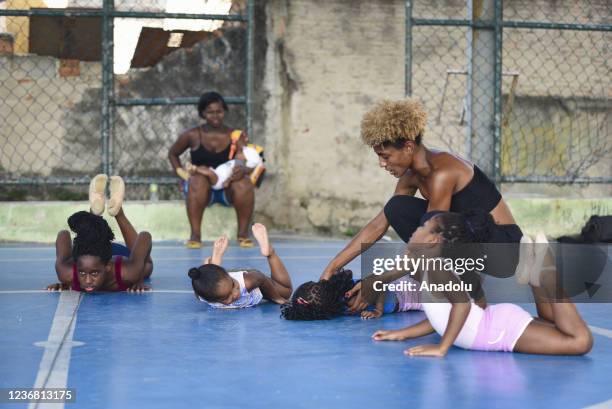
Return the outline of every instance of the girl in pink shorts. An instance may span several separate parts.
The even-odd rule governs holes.
[[[417,338],[436,332],[442,337],[439,344],[421,345],[406,349],[405,354],[415,356],[444,356],[452,345],[466,349],[486,351],[500,351],[555,355],[580,355],[588,353],[592,349],[593,340],[591,332],[574,305],[568,298],[560,298],[555,287],[555,271],[553,257],[544,245],[536,249],[532,246],[522,246],[517,275],[523,278],[527,275],[535,297],[538,317],[534,318],[522,308],[513,304],[499,304],[480,307],[473,302],[466,293],[434,292],[422,295],[426,319],[412,326],[398,330],[378,330],[372,336],[374,340],[391,340],[396,341]],[[490,215],[481,213],[462,214],[446,212],[436,215],[416,230],[410,238],[408,249],[413,244],[476,243],[486,243],[494,221]],[[414,276],[419,281],[439,278],[440,272],[422,272]],[[545,236],[538,235],[536,242],[545,242]],[[431,246],[436,249],[442,246]],[[456,276],[451,276],[459,282]]]

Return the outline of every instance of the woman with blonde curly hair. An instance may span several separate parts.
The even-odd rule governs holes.
[[[364,143],[372,148],[378,157],[380,166],[398,179],[394,194],[377,216],[366,225],[340,253],[329,264],[320,278],[327,279],[365,250],[361,243],[375,243],[392,226],[404,242],[408,242],[414,231],[437,213],[450,211],[457,212],[480,210],[491,214],[496,224],[490,243],[519,243],[522,233],[496,186],[476,165],[451,153],[430,149],[423,144],[423,137],[427,119],[423,106],[414,98],[400,101],[382,100],[364,115],[361,124],[361,136]],[[518,258],[518,245],[515,253],[494,269],[488,269],[487,273],[499,277],[513,276]],[[418,189],[424,199],[413,197]]]

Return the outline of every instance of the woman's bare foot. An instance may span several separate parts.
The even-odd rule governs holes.
[[[252,227],[252,231],[254,237],[258,243],[262,256],[268,257],[273,254],[273,249],[269,242],[268,234],[266,228],[263,224],[259,223],[255,223]]]
[[[110,216],[114,217],[118,214],[122,207],[125,195],[125,185],[123,179],[119,176],[111,176],[109,189],[110,191],[110,198],[107,204],[107,212]]]
[[[89,190],[89,198],[91,214],[100,215],[104,212],[105,206],[105,192],[108,179],[107,174],[98,174],[90,181]]]
[[[212,255],[210,259],[210,263],[218,265],[221,265],[223,256],[228,247],[229,243],[229,238],[225,235],[223,235],[214,242],[213,247]]]

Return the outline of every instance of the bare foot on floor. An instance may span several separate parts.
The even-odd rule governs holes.
[[[268,257],[272,254],[273,250],[271,244],[270,246],[267,230],[264,225],[259,223],[255,223],[252,227],[252,231],[254,237],[258,243],[262,256]]]
[[[213,245],[212,258],[211,256],[210,262],[213,264],[220,265],[222,262],[222,258],[229,245],[229,239],[225,234],[216,240]]]

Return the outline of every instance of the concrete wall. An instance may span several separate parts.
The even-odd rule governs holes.
[[[381,200],[393,191],[393,180],[377,168],[375,155],[363,146],[359,138],[360,119],[365,110],[379,98],[401,98],[403,94],[403,46],[404,21],[400,2],[396,1],[334,1],[268,1],[266,6],[268,42],[266,57],[265,85],[270,95],[265,106],[267,117],[264,136],[269,158],[268,166],[277,173],[274,183],[267,183],[258,198],[260,210],[280,225],[298,229],[345,230],[359,226],[379,208]]]
[[[379,98],[402,98],[404,94],[404,2],[399,0],[381,1],[278,1],[266,1],[268,45],[264,83],[270,94],[265,106],[267,117],[264,136],[271,168],[277,173],[275,183],[266,185],[258,199],[258,209],[277,223],[292,228],[351,232],[357,230],[380,210],[395,186],[395,179],[378,168],[374,154],[359,141],[359,126],[362,114]],[[509,43],[504,52],[504,71],[519,71],[518,85],[513,92],[513,111],[504,130],[503,157],[506,161],[504,171],[524,176],[530,174],[559,175],[564,171],[593,175],[612,175],[609,90],[611,82],[600,56],[608,50],[602,33],[523,32],[509,35]],[[464,154],[466,129],[460,119],[466,87],[466,76],[450,76],[444,92],[448,69],[466,69],[467,29],[452,27],[417,27],[413,33],[413,94],[424,102],[431,115],[425,137],[426,144]],[[543,20],[572,22],[589,11],[575,9],[572,3],[539,1],[531,3],[506,2],[506,15],[523,19],[536,17]],[[465,18],[467,12],[464,1],[447,0],[433,3],[418,0],[414,5],[415,17],[432,18]],[[584,189],[572,185],[562,191],[564,195],[611,196],[612,187],[598,185]],[[542,195],[559,193],[556,186],[533,185],[527,188]],[[509,99],[511,77],[504,77],[504,103]],[[477,162],[481,153],[475,145],[472,159]],[[601,10],[603,4],[595,3],[590,11]],[[524,11],[526,7],[539,12],[531,14]],[[586,42],[591,48],[581,47]]]
[[[256,63],[254,79],[254,139],[266,147],[268,177],[257,194],[256,217],[282,228],[324,232],[354,232],[379,211],[395,187],[395,179],[378,168],[375,155],[359,139],[360,116],[379,99],[404,97],[404,0],[266,0],[256,1]],[[588,175],[611,175],[612,164],[609,153],[610,83],[606,62],[611,53],[605,40],[611,33],[525,31],[508,31],[503,71],[519,71],[511,119],[504,131],[505,171],[528,175],[534,169],[544,175],[552,169],[559,174],[567,164]],[[81,77],[60,78],[57,74],[57,61],[31,55],[27,57],[0,57],[1,96],[0,119],[5,119],[11,127],[0,127],[1,167],[13,173],[93,174],[99,167],[99,65],[81,64]],[[219,36],[189,49],[177,50],[151,69],[135,70],[117,78],[117,96],[130,98],[190,96],[207,89],[218,89],[226,95],[241,95],[244,78],[244,29],[234,24]],[[450,76],[442,99],[447,69],[465,69],[466,28],[415,28],[413,40],[413,94],[423,100],[431,115],[425,138],[427,145],[464,153],[466,130],[460,119],[466,76]],[[166,156],[167,148],[183,129],[200,123],[193,107],[163,108],[117,108],[113,157],[118,172],[124,175],[170,175]],[[589,14],[596,23],[610,10],[600,1],[589,2],[588,9],[578,8],[572,0],[526,2],[506,1],[506,18],[582,22]],[[420,1],[415,2],[415,17],[464,18],[467,13],[464,0]],[[562,195],[612,196],[612,186],[596,186],[586,189],[570,186],[563,188]],[[513,193],[559,194],[555,187],[512,185]],[[244,111],[233,107],[227,123],[243,128]],[[510,96],[510,77],[504,77],[504,97]],[[40,162],[37,155],[48,152],[52,158]]]
[[[612,198],[604,199],[529,199],[510,199],[509,204],[517,221],[525,233],[533,235],[540,231],[546,232],[547,236],[555,238],[562,235],[579,233],[586,220],[593,214],[603,215],[612,213]],[[54,242],[59,230],[68,228],[66,220],[73,213],[87,208],[87,202],[66,202],[0,202],[0,241],[18,241],[48,243]],[[181,201],[151,202],[130,201],[124,204],[124,209],[132,224],[140,231],[145,230],[151,232],[155,240],[184,240],[188,237],[189,229],[184,212],[184,205]],[[233,239],[236,231],[236,224],[233,210],[219,206],[212,206],[207,212],[203,227],[203,239],[210,241],[224,233]],[[120,231],[114,219],[104,215],[117,235],[117,240],[121,242]],[[205,248],[204,252],[210,251]]]

